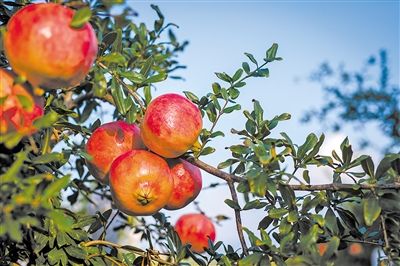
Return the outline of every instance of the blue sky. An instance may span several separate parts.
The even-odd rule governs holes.
[[[259,100],[265,111],[265,117],[270,118],[278,114],[287,112],[292,114],[292,119],[278,127],[274,134],[284,131],[288,133],[296,143],[302,143],[309,132],[320,133],[325,130],[316,123],[303,125],[299,121],[305,110],[323,105],[323,95],[319,87],[308,80],[309,76],[322,62],[327,61],[334,65],[344,63],[348,69],[358,70],[371,54],[377,54],[380,49],[387,49],[389,53],[389,64],[392,76],[392,83],[399,83],[399,1],[226,1],[127,1],[140,14],[134,21],[151,25],[156,16],[149,3],[158,4],[167,20],[181,26],[175,32],[179,40],[189,40],[190,44],[187,49],[179,58],[181,63],[188,66],[187,70],[180,70],[179,74],[184,77],[185,81],[169,80],[157,86],[156,95],[171,92],[193,91],[201,97],[211,90],[211,83],[217,80],[214,73],[223,71],[232,74],[246,58],[244,52],[252,53],[258,59],[262,60],[268,47],[275,42],[279,44],[278,56],[284,57],[283,61],[270,64],[270,79],[260,78],[250,80],[238,100],[244,109],[251,109],[251,99],[255,98]],[[233,213],[222,201],[229,196],[228,187],[221,187],[216,189],[203,191],[198,198],[201,207],[211,216],[223,214],[233,218]],[[202,159],[209,163],[215,165],[230,155],[224,148],[239,141],[235,138],[228,136],[213,142],[218,152]],[[237,236],[233,233],[234,223],[232,219],[218,227],[217,238],[239,247]],[[225,117],[218,128],[228,133],[231,128],[242,129],[245,121],[240,111]],[[339,135],[329,133],[325,150],[328,154],[347,134],[354,143],[357,139],[357,134],[349,127]],[[258,219],[264,217],[259,213],[243,212],[245,226],[255,229]],[[179,215],[195,210],[192,204],[184,209],[174,212],[168,212],[174,222]],[[379,132],[372,126],[365,133],[373,137],[381,137]],[[204,185],[218,181],[215,177],[204,174]]]

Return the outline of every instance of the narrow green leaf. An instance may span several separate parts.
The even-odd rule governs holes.
[[[250,72],[250,68],[248,63],[247,62],[243,62],[242,65],[242,67],[246,74],[249,74]]]
[[[165,73],[161,73],[154,75],[148,78],[143,82],[147,84],[151,83],[155,83],[163,81],[167,78],[167,74]]]
[[[266,59],[269,61],[273,61],[275,59],[277,52],[278,48],[278,44],[275,43],[267,50],[266,55]]]
[[[90,9],[89,7],[85,7],[76,11],[74,15],[70,24],[71,27],[77,29],[78,29],[84,26],[90,19],[92,14]]]
[[[310,184],[310,181],[309,170],[304,170],[303,173],[303,179],[307,182],[305,183]]]
[[[274,219],[278,219],[283,217],[283,216],[289,212],[287,209],[281,208],[275,208],[271,209],[268,213],[269,217]]]
[[[238,80],[239,80],[243,73],[243,70],[242,69],[238,69],[235,73],[232,78],[233,82],[237,81]]]
[[[257,66],[258,66],[258,64],[256,60],[252,54],[248,53],[244,53],[250,60],[252,62]]]
[[[365,224],[370,227],[379,216],[381,212],[381,208],[379,204],[379,201],[374,197],[368,197],[370,198],[365,198],[362,200],[363,212]]]
[[[203,149],[200,154],[202,156],[204,156],[212,153],[215,152],[215,148],[211,147],[207,147]]]
[[[59,194],[61,190],[67,186],[69,182],[70,177],[71,176],[67,175],[63,177],[59,179],[58,179],[49,185],[45,190],[42,197],[42,201],[46,201],[50,198],[55,196]]]
[[[238,203],[237,203],[234,201],[230,199],[227,199],[223,201],[230,207],[236,210],[241,210],[241,208]]]
[[[27,152],[23,151],[21,151],[16,155],[16,159],[14,163],[12,165],[7,171],[7,172],[0,176],[1,185],[2,184],[7,183],[13,181],[11,180],[16,179],[21,167],[22,167],[23,164],[27,157]]]
[[[374,164],[371,157],[369,155],[365,160],[361,161],[361,165],[364,171],[372,178],[374,178],[375,177],[374,172]]]
[[[64,159],[64,155],[63,153],[53,152],[54,153],[49,153],[36,157],[32,159],[32,163],[37,164],[46,164],[52,162],[58,162],[63,160]]]
[[[226,113],[230,113],[236,110],[240,110],[241,109],[241,105],[239,104],[235,104],[235,105],[228,107],[225,108],[223,112]]]

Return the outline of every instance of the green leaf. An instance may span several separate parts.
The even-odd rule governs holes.
[[[303,173],[303,179],[307,182],[305,183],[310,184],[310,181],[309,170],[304,170]]]
[[[71,238],[64,232],[58,231],[57,234],[57,238],[56,236],[57,241],[57,245],[60,249],[62,246],[69,245],[74,245],[75,243],[75,241]]]
[[[225,199],[224,201],[227,205],[235,210],[241,210],[241,208],[238,203],[237,203],[234,201],[230,199]]]
[[[377,168],[376,171],[375,175],[378,179],[384,176],[387,171],[392,167],[391,163],[397,159],[400,159],[400,154],[388,154],[382,159]]]
[[[151,68],[154,63],[154,60],[152,56],[150,56],[145,62],[142,67],[141,71],[140,72],[143,76],[147,78],[150,72]]]
[[[371,157],[369,155],[365,160],[361,161],[361,165],[363,169],[371,178],[375,178],[374,171],[374,164]]]
[[[27,152],[23,151],[22,151],[18,153],[17,153],[15,162],[12,165],[7,171],[7,172],[0,176],[1,185],[2,184],[7,183],[13,181],[11,180],[16,179],[21,167],[22,167],[23,164],[27,157]]]
[[[293,223],[298,221],[298,215],[296,210],[292,210],[294,211],[290,211],[287,219],[289,223]]]
[[[113,52],[99,58],[100,61],[108,63],[115,63],[120,65],[124,65],[126,63],[126,59],[122,54],[115,52]]]
[[[165,73],[161,73],[154,75],[148,78],[143,82],[147,84],[151,83],[155,83],[163,81],[167,78],[167,74]]]
[[[318,154],[319,150],[323,143],[325,138],[325,135],[323,134],[322,133],[318,141],[312,149],[310,153],[306,154],[308,155],[304,157],[303,162],[306,163],[310,160],[312,159]]]
[[[138,73],[134,71],[129,71],[127,72],[121,72],[120,75],[125,78],[126,78],[130,81],[136,84],[140,84],[144,82],[146,78],[140,73]]]
[[[191,101],[195,103],[199,103],[199,98],[193,93],[189,91],[183,91],[183,92],[187,98]]]
[[[239,80],[243,73],[243,70],[242,69],[238,69],[235,73],[232,78],[233,82],[237,81],[238,80]]]
[[[64,253],[62,249],[53,248],[47,255],[47,258],[50,264],[53,265],[57,264],[61,259],[62,255],[62,253]]]
[[[252,54],[248,53],[244,53],[250,60],[252,62],[257,66],[258,66],[258,64],[256,60]]]
[[[234,100],[235,99],[239,96],[240,92],[238,89],[232,88],[229,90],[229,94],[230,98]]]
[[[326,226],[334,235],[338,235],[339,231],[338,225],[337,223],[337,219],[335,214],[331,208],[329,208],[326,213],[325,216],[325,222]]]
[[[63,153],[53,152],[54,153],[49,153],[36,157],[32,159],[32,163],[37,164],[46,164],[52,162],[58,162],[63,160],[64,159],[64,155]]]
[[[216,82],[215,81],[212,85],[213,92],[216,94],[218,94],[220,92],[221,88],[220,84]]]
[[[239,160],[235,159],[227,159],[226,161],[222,162],[219,164],[218,165],[218,169],[223,169],[228,167],[235,163],[239,162]]]
[[[270,209],[268,213],[269,217],[274,219],[278,219],[283,217],[283,216],[289,212],[287,209],[281,208],[272,208],[274,209]]]
[[[277,52],[278,48],[278,44],[274,43],[273,44],[267,51],[266,54],[266,59],[269,61],[273,61],[275,59]]]
[[[336,236],[333,236],[328,243],[328,245],[327,249],[323,255],[323,258],[328,259],[336,252],[339,246],[340,242],[340,238]]]
[[[78,29],[84,26],[90,19],[92,14],[90,9],[89,7],[85,7],[76,11],[74,15],[70,24],[71,27],[77,29]]]
[[[66,187],[68,185],[70,177],[71,176],[67,175],[63,177],[59,179],[58,179],[52,183],[47,187],[43,193],[42,200],[44,202],[48,200],[50,198],[58,195],[62,189]]]
[[[318,143],[318,139],[316,135],[313,133],[312,133],[308,135],[304,144],[299,147],[298,150],[297,155],[298,159],[303,159],[303,158],[309,150],[313,149],[316,144]]]
[[[125,93],[120,85],[116,79],[112,79],[111,86],[111,93],[116,106],[118,111],[123,115],[125,115],[128,110],[126,100],[125,102],[126,97]]]
[[[215,75],[220,79],[226,82],[230,82],[229,83],[233,81],[231,77],[227,74],[225,72],[221,73],[219,72],[215,72]]]
[[[85,259],[87,255],[86,251],[83,249],[77,246],[72,245],[65,248],[65,249],[68,255],[72,256],[73,257],[79,259]]]
[[[365,223],[367,226],[371,226],[374,222],[379,216],[381,212],[381,208],[379,204],[379,201],[374,197],[368,197],[370,198],[365,198],[362,200],[363,212],[364,219]]]
[[[243,62],[242,65],[242,67],[246,74],[249,74],[250,72],[250,68],[248,63],[247,62]]]
[[[224,113],[230,113],[236,110],[240,110],[241,109],[241,105],[239,104],[235,104],[235,105],[228,107],[223,110]]]
[[[214,152],[215,152],[215,148],[211,147],[206,147],[201,151],[200,155],[203,156],[210,154]]]
[[[262,253],[254,253],[240,260],[238,264],[240,266],[258,265],[260,261],[265,259]]]
[[[266,202],[262,202],[258,199],[255,200],[247,202],[243,208],[243,210],[256,209],[264,208],[267,204]]]

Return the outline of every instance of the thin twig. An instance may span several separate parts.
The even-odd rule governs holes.
[[[366,244],[370,245],[383,246],[381,243],[369,241],[361,240],[354,240],[342,239],[342,241],[352,243],[357,243]]]
[[[385,244],[384,246],[385,250],[385,252],[389,260],[389,262],[391,261],[390,250],[390,246],[388,237],[386,229],[385,221],[382,214],[380,216],[380,221],[383,232]]]
[[[149,250],[145,251],[139,248],[135,247],[135,250],[130,247],[128,247],[111,242],[103,240],[92,240],[81,244],[85,247],[102,245],[103,246],[114,247],[114,248],[126,250],[130,252],[135,253],[143,257],[147,256],[148,253],[151,257],[151,259],[163,264],[170,265],[174,265],[174,264],[161,259],[157,256],[161,255],[166,256],[170,256],[170,254],[166,253],[160,253],[160,252],[148,249]]]
[[[117,265],[118,266],[123,266],[128,265],[124,263],[120,263],[112,258],[112,257],[102,254],[92,254],[88,256],[89,261],[91,259],[89,258],[96,257],[103,257],[108,260],[112,262],[112,263]]]
[[[243,251],[244,255],[248,256],[249,255],[248,250],[244,237],[243,232],[243,228],[241,218],[240,210],[235,209],[234,211],[235,215],[235,219],[236,223],[237,231],[239,238]],[[232,198],[232,200],[238,204],[239,204],[238,197],[234,186],[234,182],[231,180],[227,182],[229,183],[228,184]]]
[[[107,71],[118,81],[135,100],[140,106],[143,111],[147,110],[143,103],[142,100],[138,94],[130,89],[128,85],[110,70],[104,64],[100,62],[97,62],[97,66],[98,65],[102,68]]]

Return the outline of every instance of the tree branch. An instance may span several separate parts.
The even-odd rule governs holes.
[[[247,256],[249,255],[248,250],[244,237],[243,232],[243,228],[241,218],[240,210],[234,209],[236,225],[239,238],[243,251],[244,255]],[[232,181],[228,181],[228,184],[232,198],[232,200],[238,204],[239,204],[237,195],[234,184],[234,181],[230,180]]]
[[[370,190],[375,189],[400,189],[400,182],[394,182],[394,183],[378,185],[380,184],[346,184],[336,183],[313,185],[303,185],[283,184],[288,186],[294,190],[299,191],[319,191],[323,190],[330,191],[343,191],[348,190],[352,191],[360,189],[366,189]],[[185,157],[183,159],[207,172],[228,182],[232,181],[237,182],[245,181],[246,179],[242,177],[235,175],[227,173],[212,166],[207,164],[200,160],[193,157]]]

